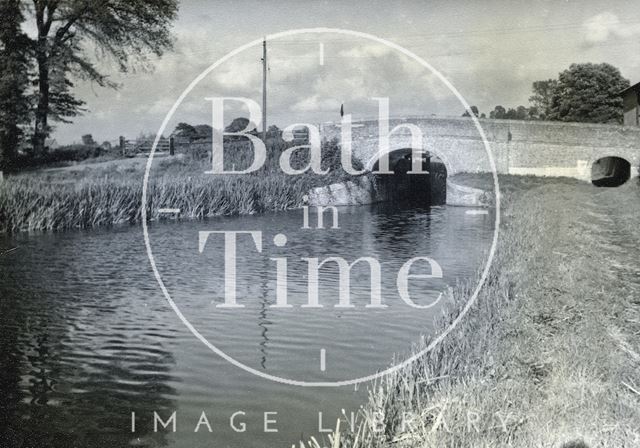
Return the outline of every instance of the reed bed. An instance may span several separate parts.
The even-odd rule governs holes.
[[[76,166],[71,169],[47,170],[9,177],[0,184],[0,232],[5,233],[40,230],[80,229],[140,222],[142,218],[142,181],[145,165],[142,160],[124,159],[101,164]],[[219,216],[251,214],[295,208],[302,204],[304,195],[312,188],[343,180],[348,177],[339,164],[337,144],[329,141],[323,148],[323,166],[332,169],[328,175],[305,174],[292,176],[284,174],[278,167],[278,157],[285,146],[277,145],[270,147],[266,162],[260,170],[246,175],[207,175],[202,173],[209,168],[206,152],[200,155],[194,152],[173,158],[167,157],[155,161],[151,171],[147,194],[146,213],[149,220],[165,219],[158,212],[159,208],[180,208],[179,219],[200,219]],[[250,148],[240,142],[232,142],[225,149],[225,169],[248,167],[252,161]],[[304,153],[293,162],[304,167]]]
[[[141,221],[142,180],[124,179],[84,179],[76,183],[52,184],[31,178],[19,178],[4,182],[0,187],[0,232],[14,232],[38,230],[54,230],[115,225],[125,223],[135,224]],[[293,208],[302,203],[302,197],[314,184],[313,179],[280,175],[242,177],[235,176],[195,177],[183,177],[175,178],[167,176],[150,181],[147,193],[147,216],[152,220],[160,219],[158,209],[165,207],[181,209],[180,218],[201,219],[215,216],[249,214]]]

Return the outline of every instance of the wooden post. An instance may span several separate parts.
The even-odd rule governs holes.
[[[126,149],[125,138],[122,136],[120,136],[119,139],[119,144],[121,152],[121,155],[124,156],[126,155]]]
[[[169,141],[169,152],[170,156],[174,156],[175,153],[174,138],[173,136],[170,136]]]
[[[267,49],[266,36],[263,41],[263,56],[262,60],[263,66],[263,81],[262,116],[262,135],[264,143],[266,144],[267,140],[267,76],[268,67],[267,62]]]

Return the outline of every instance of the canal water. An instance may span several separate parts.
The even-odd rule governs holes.
[[[343,409],[348,417],[365,402],[368,383],[334,388],[291,386],[260,377],[222,359],[193,335],[170,308],[153,275],[139,226],[42,234],[21,234],[0,240],[0,446],[87,447],[159,446],[180,447],[289,447],[300,439],[319,435],[320,412],[323,428],[331,428]],[[308,229],[303,228],[303,210],[193,222],[163,222],[150,225],[149,236],[158,270],[178,309],[203,338],[240,364],[261,373],[302,382],[331,382],[358,379],[389,367],[394,358],[400,360],[420,337],[430,334],[448,301],[439,294],[458,282],[472,281],[486,260],[493,234],[494,214],[467,214],[468,209],[451,207],[415,208],[396,203],[340,208],[337,229],[331,228],[331,213],[325,213],[324,229],[315,228],[316,215],[311,212]],[[320,270],[318,300],[320,307],[303,307],[309,300],[308,258],[343,257],[349,264],[359,257],[372,257],[380,263],[382,308],[370,308],[371,274],[366,262],[354,264],[350,277],[349,307],[336,307],[340,298],[337,263],[326,262]],[[249,234],[238,235],[235,276],[238,308],[224,308],[224,237],[213,232],[203,244],[201,231],[260,231],[261,253]],[[412,257],[430,257],[442,268],[442,278],[409,278],[407,301],[403,300],[396,283],[399,270]],[[287,308],[276,308],[276,259],[287,260]],[[154,432],[154,412],[165,421],[175,412],[177,431],[173,434],[171,425]],[[433,266],[424,260],[414,262],[410,274],[433,274]],[[285,234],[287,243],[280,247],[273,243],[275,234]],[[204,411],[212,432],[201,419]]]

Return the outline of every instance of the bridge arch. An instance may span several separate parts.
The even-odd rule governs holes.
[[[403,155],[412,153],[412,149],[404,144],[390,148],[385,151],[379,151],[369,158],[364,165],[365,169],[370,172],[374,171],[377,167],[379,160],[384,156],[388,154],[390,158],[390,162],[389,166],[393,171],[393,164],[391,161],[391,154],[398,154],[402,153]],[[444,165],[448,173],[453,173],[455,172],[445,154],[440,151],[423,148],[419,152],[428,154],[432,157],[437,157]]]
[[[447,176],[451,173],[449,162],[446,158],[438,152],[423,150],[418,151],[427,165],[422,168],[429,173],[424,175],[407,174],[412,168],[412,157],[414,152],[411,147],[402,146],[378,153],[368,160],[365,166],[368,171],[374,174],[379,194],[387,200],[405,200],[416,205],[424,206],[429,205],[442,205],[446,203]],[[386,155],[389,159],[389,169],[394,174],[377,174],[379,167],[379,161]]]
[[[615,187],[620,186],[627,182],[631,177],[632,169],[631,163],[623,157],[613,155],[601,157],[593,161],[591,165],[591,181],[593,185],[601,187]]]

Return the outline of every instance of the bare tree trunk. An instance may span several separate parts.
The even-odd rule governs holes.
[[[35,117],[35,127],[33,139],[33,149],[34,155],[41,155],[46,151],[45,144],[49,131],[48,124],[49,100],[49,62],[47,54],[47,43],[45,37],[38,40],[37,56],[38,72],[38,102]]]
[[[17,120],[12,112],[7,111],[7,119],[8,123],[5,129],[0,130],[0,170],[11,170],[14,168],[14,164],[16,157],[20,134],[20,130],[16,124]]]
[[[8,94],[3,100],[4,113],[0,125],[0,170],[12,170],[17,153],[17,147],[21,133],[18,124],[19,117],[17,99],[10,94],[19,91],[20,87],[17,82],[16,73],[8,73],[11,79],[8,83],[7,88],[2,91],[2,95]],[[10,71],[16,67],[10,67]]]

